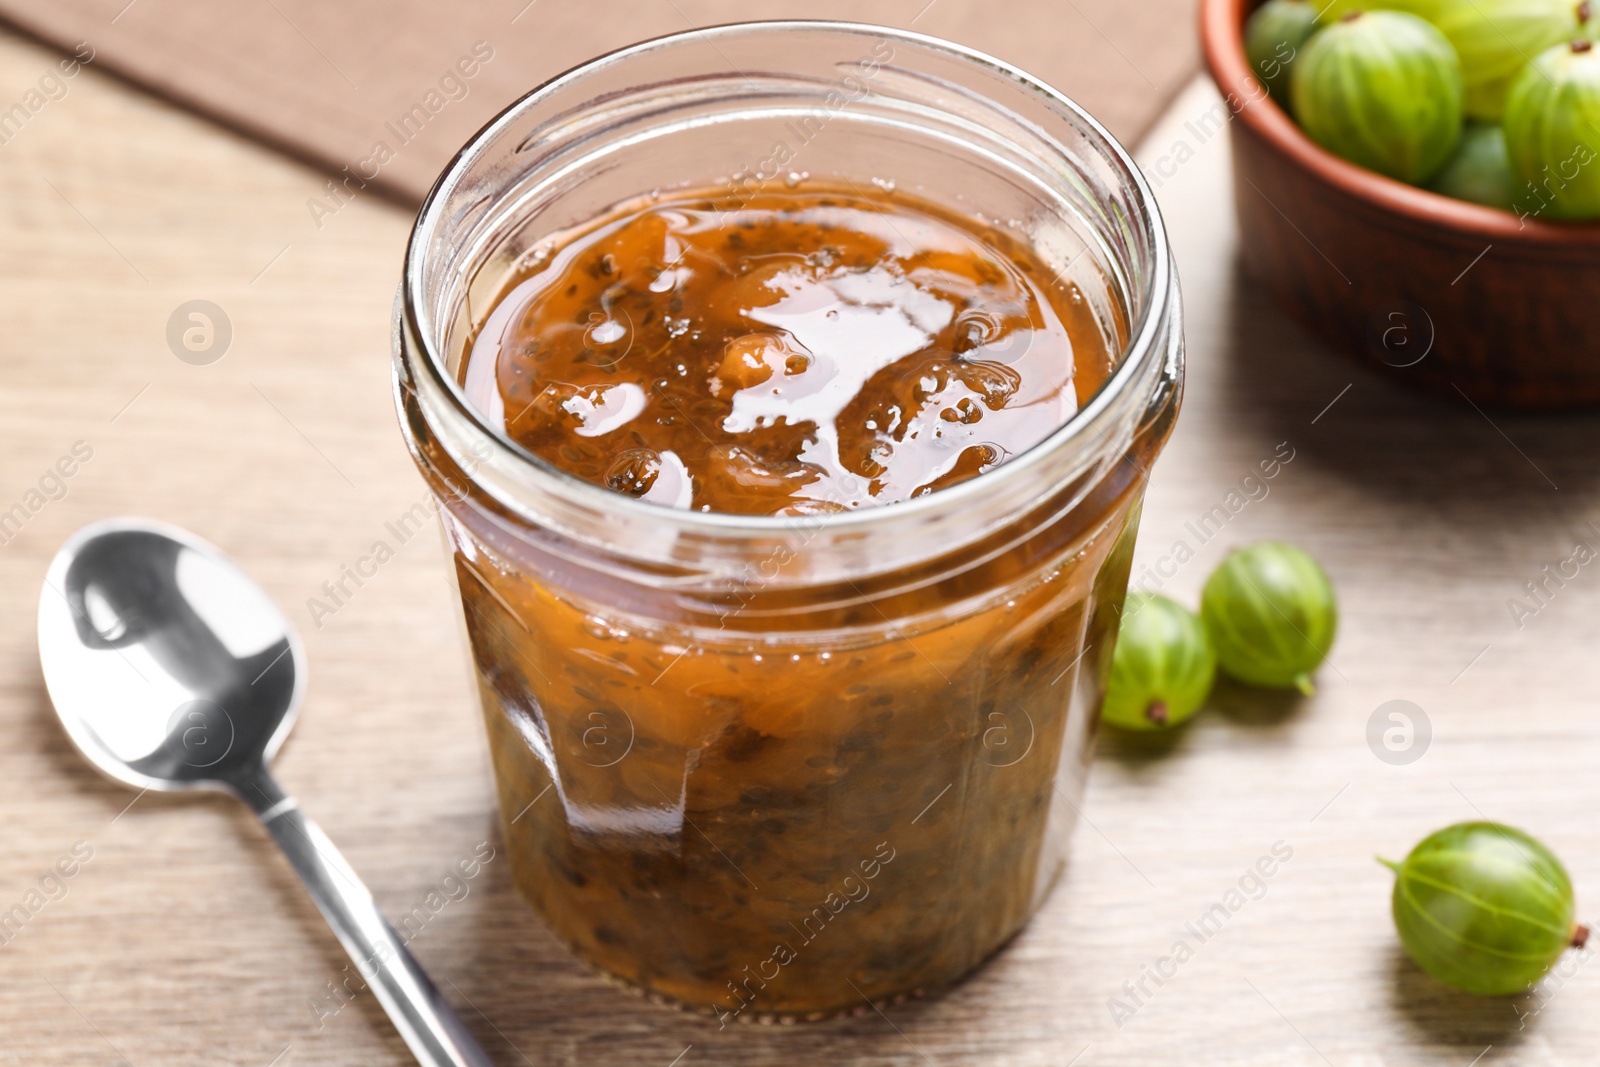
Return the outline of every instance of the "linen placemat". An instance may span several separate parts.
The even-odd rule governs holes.
[[[871,21],[940,36],[986,51],[1042,77],[1071,95],[1129,143],[1137,139],[1198,67],[1191,0],[930,0],[806,0],[471,0],[220,0],[0,0],[0,21],[69,52],[91,57],[93,63],[333,173],[370,159],[379,140],[394,152],[365,190],[417,204],[452,151],[499,109],[546,78],[602,52],[655,35],[732,21],[792,17]]]

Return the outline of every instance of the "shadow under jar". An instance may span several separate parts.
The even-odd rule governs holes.
[[[514,878],[529,903],[584,960],[655,997],[732,1021],[819,1018],[952,983],[1015,936],[1059,877],[1083,786],[1148,472],[1175,419],[1182,382],[1181,310],[1170,254],[1150,192],[1126,153],[1074,103],[1015,69],[946,42],[866,25],[791,22],[733,25],[656,40],[606,56],[542,86],[491,122],[452,162],[423,207],[408,252],[396,326],[397,400],[407,441],[441,508],[486,719]],[[825,472],[837,491],[748,515],[727,496],[645,492],[668,472],[622,484],[584,466],[611,413],[675,427],[650,361],[736,343],[711,330],[741,316],[762,320],[805,375],[850,375],[852,359],[874,360],[875,378],[945,382],[977,368],[1055,367],[1066,384],[1056,421],[954,476],[893,496],[855,459]],[[821,202],[879,213],[881,242],[851,263],[812,257],[808,280],[828,279],[837,304],[814,311],[866,316],[840,347],[735,298],[700,305],[678,263],[730,282],[778,248],[711,261],[666,237],[659,263],[605,255],[595,235],[616,220],[666,205],[729,232],[756,232],[748,211],[779,212],[791,224]],[[986,285],[942,291],[930,280],[942,240],[929,220],[944,220],[1040,299],[997,329],[958,330],[962,315],[985,315]],[[648,291],[628,290],[627,314],[560,305],[632,270],[646,270]],[[840,422],[798,433],[808,458],[846,433],[880,433],[884,456],[907,441],[874,418],[846,428]],[[728,458],[722,376],[706,384],[703,461]],[[926,326],[924,341],[885,356],[880,326],[894,316]],[[576,426],[570,452],[522,418],[543,398],[546,414]],[[1003,397],[965,408],[978,425],[1011,413]],[[652,302],[687,292],[664,336]],[[1056,301],[1072,336],[1042,329],[1039,310]],[[638,378],[643,415],[605,391]],[[565,270],[547,297],[494,313]],[[699,494],[703,470],[691,460],[682,473]],[[803,300],[792,275],[768,285]]]

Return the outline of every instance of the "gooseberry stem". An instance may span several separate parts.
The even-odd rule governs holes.
[[[1588,925],[1579,923],[1575,928],[1570,943],[1572,948],[1581,949],[1585,947],[1589,938],[1591,931]]]
[[[1379,863],[1387,867],[1396,874],[1400,873],[1401,868],[1400,864],[1377,855],[1376,859]]]
[[[1309,675],[1303,673],[1294,678],[1294,685],[1304,696],[1312,696],[1315,692],[1315,688]]]

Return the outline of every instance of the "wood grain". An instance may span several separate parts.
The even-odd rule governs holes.
[[[6,307],[0,399],[0,512],[21,500],[79,439],[94,456],[0,548],[1,912],[25,901],[77,841],[94,853],[0,950],[0,1063],[32,1065],[405,1065],[407,1056],[366,993],[320,1023],[311,1004],[346,974],[339,949],[251,817],[224,799],[136,796],[85,768],[53,719],[38,672],[32,622],[40,579],[59,542],[82,523],[124,512],[178,521],[231,551],[303,627],[311,660],[310,698],[278,769],[397,919],[425,908],[412,946],[501,1064],[806,1064],[1132,1067],[1160,1063],[1354,1066],[1589,1063],[1600,1040],[1600,970],[1585,963],[1522,1029],[1514,1001],[1479,1001],[1442,990],[1398,956],[1386,908],[1390,879],[1372,855],[1401,853],[1430,829],[1482,813],[1529,828],[1569,862],[1586,918],[1600,908],[1596,774],[1600,571],[1584,566],[1518,629],[1506,604],[1582,543],[1600,542],[1595,419],[1486,418],[1466,404],[1424,400],[1353,370],[1281,318],[1239,278],[1225,138],[1198,143],[1183,123],[1213,104],[1207,88],[1193,89],[1147,143],[1185,280],[1191,374],[1186,409],[1151,487],[1136,570],[1151,585],[1180,540],[1196,552],[1162,587],[1189,601],[1226,547],[1267,536],[1298,540],[1325,560],[1343,596],[1344,631],[1314,699],[1282,700],[1225,686],[1194,727],[1152,746],[1105,739],[1066,881],[1012,947],[948,995],[829,1025],[727,1030],[632,999],[585,971],[517,902],[498,858],[434,914],[425,905],[452,865],[498,835],[489,772],[439,548],[417,537],[318,629],[303,605],[422,495],[389,406],[389,313],[408,216],[359,200],[318,232],[302,214],[312,173],[87,70],[0,152],[0,276]],[[164,338],[171,310],[196,297],[221,304],[235,327],[231,350],[209,367],[179,362]],[[1432,747],[1409,767],[1381,763],[1365,740],[1369,716],[1391,699],[1414,700],[1433,722]],[[20,96],[57,56],[0,39],[0,102]],[[1249,869],[1279,841],[1292,850],[1256,898],[1215,919]],[[1158,985],[1144,976],[1183,937],[1195,952]],[[1144,978],[1136,1014],[1117,1027],[1107,1003]],[[1270,482],[1245,482],[1286,441],[1295,456]],[[1203,943],[1185,928],[1210,912],[1215,933]],[[1162,166],[1184,139],[1187,163]]]

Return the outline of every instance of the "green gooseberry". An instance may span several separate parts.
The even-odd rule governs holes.
[[[1170,599],[1156,594],[1131,593],[1127,597],[1113,654],[1109,683],[1102,709],[1103,720],[1124,729],[1149,731],[1175,726],[1193,716],[1205,702],[1215,679],[1217,658],[1203,625],[1190,611]]]
[[[1551,48],[1534,59],[1520,75],[1508,95],[1503,126],[1509,159],[1515,173],[1532,190],[1518,201],[1519,213],[1571,219],[1600,219],[1600,166],[1595,163],[1600,151],[1600,52],[1585,38]]]
[[[1519,185],[1509,162],[1503,130],[1497,125],[1469,122],[1464,129],[1460,144],[1455,154],[1440,172],[1430,187],[1433,191],[1458,199],[1510,211]]]
[[[1335,592],[1325,572],[1309,554],[1285,542],[1261,542],[1231,553],[1209,578],[1202,593],[1201,618],[1216,651],[1221,670],[1244,683],[1271,688],[1296,688],[1307,694],[1312,693],[1311,675],[1325,659],[1337,632],[1338,614]]]
[[[1584,945],[1589,931],[1575,922],[1574,894],[1568,874],[1558,859],[1542,844],[1522,831],[1491,822],[1478,821],[1456,824],[1433,833],[1418,843],[1402,863],[1380,860],[1396,872],[1391,912],[1406,953],[1427,973],[1459,989],[1482,995],[1511,995],[1523,993],[1540,980],[1568,947]]]
[[[1501,119],[1509,88],[1531,59],[1556,44],[1592,33],[1591,3],[1564,0],[1464,0],[1449,5],[1432,19],[1457,51],[1462,73],[1465,111],[1470,117],[1491,122]]]
[[[1289,76],[1294,60],[1307,41],[1319,28],[1317,6],[1309,0],[1268,0],[1249,17],[1244,30],[1244,44],[1247,58],[1252,70],[1280,105],[1287,107],[1289,103]]]
[[[1395,11],[1355,11],[1312,37],[1292,68],[1291,89],[1294,114],[1309,137],[1336,155],[1398,180],[1419,184],[1429,181],[1454,153],[1462,128],[1462,84],[1459,64],[1452,46],[1438,29],[1417,16]]]
[[[1332,24],[1357,11],[1387,10],[1408,13],[1432,22],[1445,9],[1465,0],[1332,0],[1332,2],[1318,4],[1320,20],[1325,24]]]

